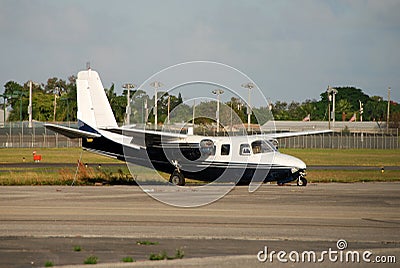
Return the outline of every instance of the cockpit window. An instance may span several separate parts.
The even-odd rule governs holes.
[[[259,141],[255,141],[251,144],[252,146],[252,148],[253,154],[266,153],[268,153],[276,151],[275,147],[267,141],[263,140],[257,140]]]

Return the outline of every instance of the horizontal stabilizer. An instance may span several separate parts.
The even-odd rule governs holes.
[[[48,129],[52,131],[56,132],[65,136],[72,139],[77,138],[97,138],[102,136],[99,134],[81,130],[73,128],[63,126],[52,124],[45,124],[44,126]]]

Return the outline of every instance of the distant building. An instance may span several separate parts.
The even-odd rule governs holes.
[[[275,127],[277,132],[295,131],[300,131],[319,130],[328,129],[328,121],[275,121],[271,122],[268,122],[261,127],[262,131],[271,131]],[[336,121],[333,127],[333,122],[331,122],[331,128],[333,131],[340,132],[345,130],[352,132],[362,132],[377,133],[386,130],[386,122],[380,122],[366,121],[362,122]]]

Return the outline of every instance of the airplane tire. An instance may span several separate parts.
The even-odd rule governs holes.
[[[184,186],[185,184],[185,179],[182,173],[178,172],[179,171],[174,171],[171,175],[169,181],[169,182],[179,186]]]
[[[300,186],[306,186],[307,184],[307,179],[302,177],[300,177],[297,181],[297,185]]]

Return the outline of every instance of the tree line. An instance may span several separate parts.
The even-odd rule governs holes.
[[[363,121],[386,121],[388,101],[379,96],[369,96],[360,89],[355,87],[336,87],[337,93],[335,97],[336,99],[335,112],[335,120],[342,121],[348,121],[356,113],[358,121],[361,112],[360,101],[362,106]],[[320,94],[320,100],[311,100],[309,99],[301,103],[294,101],[290,103],[278,101],[273,105],[273,112],[275,120],[301,120],[308,115],[310,115],[311,120],[328,120],[328,93],[325,91]],[[400,111],[400,106],[395,102],[391,101],[390,110],[393,116]]]
[[[76,121],[77,108],[76,95],[76,76],[71,76],[66,80],[54,77],[47,80],[46,84],[33,84],[32,107],[33,119],[39,121]],[[290,120],[299,121],[309,116],[312,121],[321,120],[328,120],[328,95],[326,91],[320,93],[319,100],[309,99],[302,102],[293,102],[277,101],[268,107],[252,107],[251,123],[264,123],[272,118],[271,111],[275,120]],[[337,87],[335,111],[335,120],[340,121],[348,121],[355,113],[359,121],[360,113],[360,102],[362,103],[363,121],[386,121],[388,101],[379,96],[369,96],[360,89],[355,87]],[[2,110],[6,106],[10,108],[9,121],[23,121],[28,119],[29,89],[29,81],[22,85],[14,81],[9,81],[4,86],[5,92],[0,95],[3,99]],[[185,104],[180,93],[176,96],[159,91],[158,100],[158,123],[166,122],[169,108],[171,122],[187,122],[191,120],[193,109],[192,105]],[[154,111],[150,109],[154,104],[154,96],[150,97],[142,90],[131,90],[131,123],[142,123],[147,122],[154,123]],[[240,100],[232,97],[228,102],[221,103],[220,118],[225,121],[230,120],[230,124],[235,123],[247,123],[247,106]],[[113,83],[110,88],[106,88],[105,91],[117,121],[123,123],[126,115],[127,95],[126,89],[119,96],[115,91],[115,87]],[[216,114],[216,101],[196,103],[196,118],[195,123],[208,123],[215,120]],[[400,105],[392,101],[390,107],[392,127],[399,127],[400,115]],[[229,122],[220,122],[224,125]]]
[[[76,95],[77,97],[76,84],[76,76],[70,76],[67,81],[55,77],[48,79],[46,84],[32,84],[32,110],[33,120],[42,121],[76,121],[77,108]],[[23,121],[28,119],[29,91],[30,82],[28,81],[22,85],[13,81],[9,81],[4,86],[4,93],[0,95],[3,98],[2,109],[6,106],[12,109],[11,110],[7,121]]]

